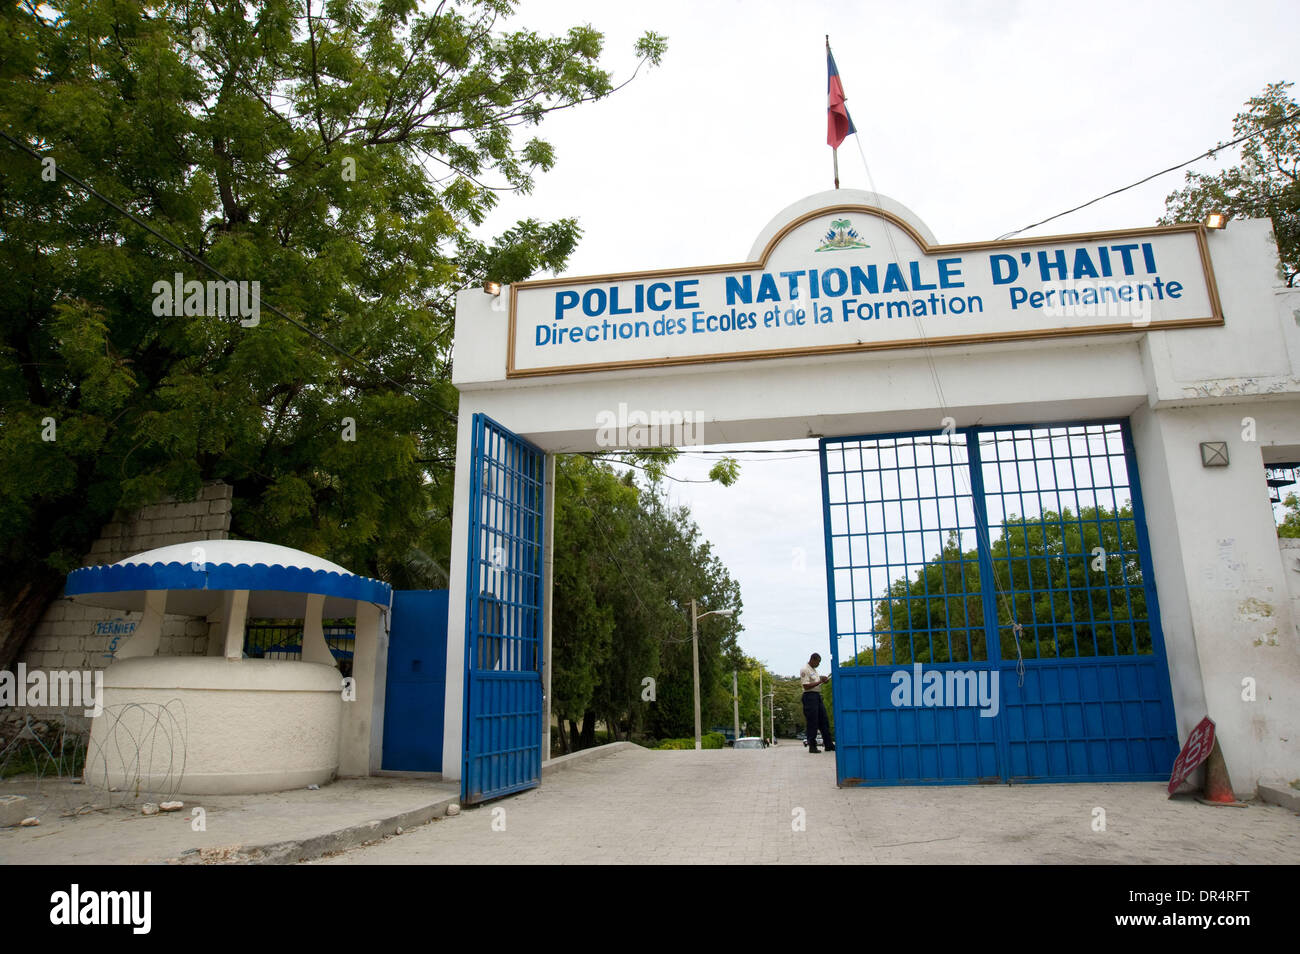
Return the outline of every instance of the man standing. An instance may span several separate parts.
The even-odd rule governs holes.
[[[819,729],[827,752],[835,750],[828,716],[820,692],[820,687],[830,681],[830,676],[819,676],[817,670],[822,658],[814,652],[801,670],[800,677],[803,690],[802,703],[807,725],[807,737],[809,753],[820,753],[816,743]]]

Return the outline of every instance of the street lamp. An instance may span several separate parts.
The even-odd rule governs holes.
[[[734,614],[734,609],[720,609],[699,613],[696,599],[691,599],[694,685],[695,748],[697,751],[702,750],[700,684],[698,648],[698,620],[711,615],[730,616]]]

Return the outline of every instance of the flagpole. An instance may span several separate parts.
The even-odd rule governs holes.
[[[838,159],[837,155],[838,148],[833,146],[833,165],[834,187],[837,191],[839,188]],[[825,37],[826,53],[827,51],[828,61],[830,56],[829,37],[828,33]]]

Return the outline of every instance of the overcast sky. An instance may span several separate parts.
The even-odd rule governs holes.
[[[527,197],[507,196],[485,231],[499,231],[520,217],[578,217],[585,236],[565,273],[578,275],[743,261],[760,229],[781,209],[805,195],[831,188],[831,152],[826,143],[825,33],[829,35],[858,134],[840,148],[841,186],[868,189],[859,142],[878,189],[916,212],[942,243],[992,239],[1190,158],[1232,136],[1232,117],[1270,82],[1297,79],[1300,2],[1095,2],[1086,5],[979,0],[914,0],[908,3],[763,0],[662,0],[651,5],[585,0],[524,0],[513,23],[550,34],[587,22],[606,34],[606,62],[618,82],[634,68],[633,42],[646,29],[668,36],[665,62],[609,99],[547,118],[539,133],[556,147],[557,164]],[[737,485],[673,484],[674,499],[687,504],[744,591],[744,649],[780,673],[794,674],[812,647],[829,654],[819,474],[815,453],[747,456]],[[1184,175],[1177,171],[1029,233],[1043,235],[1151,225]],[[712,461],[687,453],[673,475],[703,479]],[[1191,168],[1213,172],[1226,164],[1206,159]]]

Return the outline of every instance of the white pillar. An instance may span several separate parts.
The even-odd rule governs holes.
[[[344,701],[341,718],[339,776],[367,776],[378,772],[381,766],[388,641],[387,614],[385,610],[366,601],[359,601],[357,606],[352,678],[356,698]]]
[[[115,659],[153,656],[157,654],[159,648],[167,595],[166,590],[152,590],[146,592],[145,605],[142,618],[132,635],[115,654]]]
[[[554,532],[556,456],[548,453],[545,458],[543,525],[542,625],[543,679],[544,702],[541,751],[543,762],[551,758],[550,746],[552,662],[552,599],[554,568]]]
[[[470,467],[472,455],[472,421],[475,408],[462,394],[457,434],[449,576],[449,593],[443,763],[442,774],[445,780],[460,780],[462,773],[463,712],[466,668],[465,649],[466,606],[468,573]]]
[[[1295,739],[1300,736],[1300,711],[1294,702],[1300,677],[1297,631],[1287,596],[1286,569],[1278,555],[1278,538],[1263,476],[1265,441],[1292,441],[1298,432],[1292,409],[1258,404],[1141,409],[1132,419],[1180,743],[1200,718],[1208,714],[1216,723],[1216,731],[1236,794],[1249,794],[1261,780],[1295,778],[1300,765]],[[1224,467],[1202,467],[1199,442],[1226,439],[1230,462]],[[1242,417],[1258,418],[1259,440],[1241,439]]]
[[[222,625],[222,639],[225,657],[229,660],[237,660],[242,659],[249,594],[249,590],[235,590],[223,592]]]
[[[322,617],[324,605],[324,596],[320,594],[307,594],[303,622],[303,637],[301,661],[320,663],[336,667],[336,662],[324,638]]]

